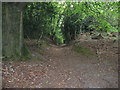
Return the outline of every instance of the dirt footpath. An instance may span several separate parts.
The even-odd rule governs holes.
[[[13,62],[4,61],[3,64],[3,87],[10,88],[59,88],[117,88],[118,86],[118,43],[110,40],[92,40],[90,41],[85,41],[79,42],[79,44],[90,48],[93,53],[96,53],[93,55],[86,55],[74,52],[72,48],[72,46],[61,47],[53,45],[49,46],[44,49],[44,53],[41,55],[38,53],[35,47],[29,47],[33,55],[37,57],[38,61],[18,62]],[[39,57],[43,59],[43,61],[39,61]]]

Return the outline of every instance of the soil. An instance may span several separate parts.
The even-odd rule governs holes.
[[[72,46],[73,45],[61,47],[63,46],[57,46],[53,44],[46,46],[43,50],[42,54],[40,54],[40,53],[34,44],[30,46],[30,42],[28,42],[28,46],[33,56],[37,57],[38,60],[27,61],[23,61],[19,62],[15,61],[3,61],[3,87],[8,88],[118,88],[118,42],[113,42],[113,40],[85,40],[80,42],[79,41],[79,45],[89,48],[94,53],[93,55],[78,53],[74,51]]]

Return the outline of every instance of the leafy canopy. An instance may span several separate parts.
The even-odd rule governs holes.
[[[25,37],[36,38],[38,39],[45,36],[49,37],[56,42],[56,44],[68,43],[72,40],[76,39],[77,35],[81,33],[95,30],[99,31],[108,32],[118,31],[118,19],[119,21],[118,14],[118,6],[119,2],[38,2],[34,3],[30,3],[26,8],[24,14],[24,33]]]

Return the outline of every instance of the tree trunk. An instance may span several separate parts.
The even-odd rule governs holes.
[[[3,3],[2,6],[3,6],[2,9],[3,14],[2,17],[2,42],[3,50],[2,48],[3,56],[5,56],[9,57],[14,56],[20,56],[22,55],[23,39],[22,33],[23,33],[22,17],[22,9],[21,11],[19,7],[16,7],[18,6],[14,3]]]

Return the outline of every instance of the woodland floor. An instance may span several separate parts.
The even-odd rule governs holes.
[[[36,56],[38,60],[25,62],[5,61],[3,63],[3,87],[8,88],[117,88],[118,86],[118,43],[111,40],[90,40],[86,41],[82,41],[78,44],[91,49],[90,50],[95,54],[91,55],[81,53],[77,53],[73,51],[72,46],[66,46],[62,47],[62,46],[51,45],[46,47],[41,54],[39,52],[37,48],[33,45],[28,45],[33,56]],[[39,61],[40,58],[43,61]]]

